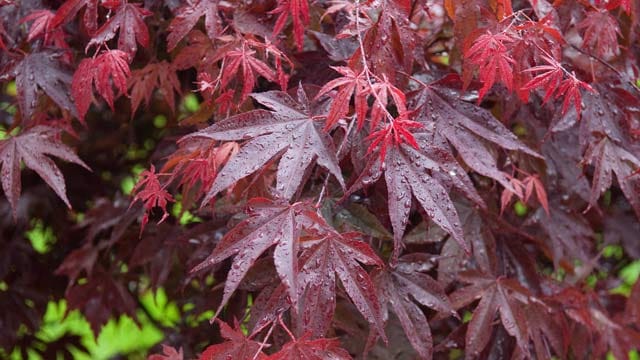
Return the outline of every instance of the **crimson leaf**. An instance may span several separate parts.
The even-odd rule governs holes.
[[[73,77],[72,88],[72,94],[75,100],[78,110],[80,118],[83,119],[86,114],[93,99],[93,86],[107,102],[111,109],[114,110],[114,95],[112,82],[121,93],[126,94],[127,90],[127,79],[130,75],[128,61],[129,57],[125,52],[118,50],[109,50],[103,52],[95,58],[87,58],[82,60],[77,69]]]
[[[166,345],[163,344],[162,347],[163,354],[154,354],[149,356],[147,360],[183,360],[183,352],[181,347],[178,351],[173,347]]]

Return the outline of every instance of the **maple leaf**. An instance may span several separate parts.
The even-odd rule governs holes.
[[[336,339],[319,339],[311,340],[304,337],[293,340],[285,344],[281,350],[267,358],[270,360],[296,360],[300,359],[311,360],[326,360],[324,359],[340,360],[353,359],[348,352],[340,347],[340,342]]]
[[[112,84],[123,94],[127,94],[127,80],[130,75],[130,71],[128,63],[129,57],[125,52],[118,50],[108,50],[103,52],[95,58],[86,58],[81,61],[73,77],[71,92],[78,108],[79,117],[83,120],[93,100],[93,85],[114,112],[114,95]]]
[[[39,90],[43,91],[62,109],[70,112],[71,114],[76,115],[76,110],[68,90],[71,83],[72,75],[65,69],[64,69],[56,59],[60,55],[58,53],[48,50],[38,52],[34,52],[27,55],[20,61],[10,73],[11,75],[15,76],[17,91],[19,108],[24,117],[28,119],[33,116],[38,105],[38,100]]]
[[[419,304],[429,307],[440,312],[457,315],[444,291],[443,286],[429,276],[419,272],[403,272],[398,268],[392,270],[388,268],[377,272],[372,277],[381,302],[384,319],[387,320],[390,307],[398,318],[403,329],[412,346],[422,358],[428,359],[432,357],[433,349],[433,342],[430,328],[425,315]],[[404,260],[400,258],[400,263]]]
[[[547,196],[545,188],[537,174],[532,175],[528,175],[522,180],[515,178],[511,178],[510,180],[513,190],[505,188],[501,196],[501,208],[500,213],[502,214],[504,210],[509,204],[514,194],[515,195],[526,203],[528,203],[534,193],[535,193],[539,203],[549,216],[549,208]]]
[[[549,216],[549,207],[547,195],[543,184],[541,180],[537,174],[527,176],[523,181],[524,189],[524,201],[528,202],[534,192],[535,192],[538,201],[547,214]]]
[[[509,51],[505,44],[513,42],[513,38],[503,33],[498,33],[494,34],[488,31],[474,40],[473,44],[465,53],[465,58],[479,68],[479,78],[483,85],[479,92],[478,103],[479,104],[488,91],[492,88],[496,81],[499,81],[506,86],[508,90],[511,90],[513,85],[513,65],[515,61]]]
[[[235,156],[231,158],[219,173],[203,202],[206,203],[221,191],[231,186],[239,180],[253,173],[277,156],[281,158],[278,166],[276,192],[285,199],[292,199],[301,184],[304,174],[314,160],[332,174],[344,188],[344,181],[339,167],[331,137],[322,130],[322,122],[317,120],[313,113],[315,109],[309,104],[303,90],[299,90],[299,101],[294,100],[284,92],[274,91],[253,94],[252,97],[259,103],[271,109],[273,111],[255,110],[230,117],[185,138],[205,138],[224,141],[248,140]]]
[[[616,175],[619,186],[638,216],[640,216],[640,195],[637,190],[640,185],[640,178],[637,171],[640,167],[640,159],[610,139],[605,137],[598,141],[591,144],[585,154],[582,163],[593,165],[595,169],[592,181],[592,187],[589,207],[596,205],[599,198],[612,184],[612,174]]]
[[[421,148],[407,145],[392,146],[387,152],[385,161],[384,175],[388,193],[388,209],[394,235],[394,258],[400,253],[403,235],[408,221],[413,196],[434,222],[453,237],[465,251],[469,252],[469,248],[464,238],[457,212],[445,186],[454,186],[480,204],[483,204],[466,173],[456,162],[451,155],[442,149],[426,146],[422,146],[423,142],[418,140],[416,144],[421,143]],[[382,175],[382,157],[376,157],[368,162],[365,170],[354,187],[349,190],[349,194],[358,189],[364,184],[370,184],[378,180]]]
[[[291,16],[293,23],[293,29],[294,39],[299,51],[302,51],[303,47],[304,27],[309,24],[310,19],[309,12],[309,6],[307,0],[277,0],[277,5],[275,9],[269,12],[271,14],[279,14],[273,29],[273,37],[275,37],[283,31],[287,18]]]
[[[510,178],[511,188],[504,188],[501,195],[501,199],[500,204],[501,202],[500,214],[502,215],[505,209],[511,201],[514,195],[521,199],[525,198],[524,197],[524,184],[519,179],[515,178]]]
[[[359,64],[366,61],[370,70],[380,76],[386,75],[387,77],[400,83],[398,69],[410,73],[415,58],[411,55],[416,48],[418,43],[416,34],[411,28],[412,6],[411,2],[406,0],[386,0],[377,5],[382,10],[374,24],[367,29],[363,41],[364,54],[367,59],[362,59],[363,51],[355,51],[349,61],[349,65],[353,68],[359,68]],[[355,20],[355,15],[351,20],[352,24]]]
[[[136,302],[122,282],[115,279],[108,274],[103,270],[95,272],[85,283],[72,286],[65,293],[69,311],[78,309],[86,318],[94,335],[98,336],[102,327],[111,319],[120,315],[125,314],[135,320]]]
[[[465,343],[465,351],[471,356],[477,356],[485,347],[490,340],[493,329],[495,316],[499,313],[502,324],[509,335],[515,337],[519,348],[524,354],[528,354],[528,329],[522,303],[526,303],[530,295],[528,290],[522,287],[517,281],[500,277],[496,278],[475,272],[462,272],[459,279],[471,285],[455,291],[450,296],[454,309],[459,309],[480,298],[480,301],[473,312],[473,316],[468,326]]]
[[[406,103],[406,98],[404,93],[390,82],[385,73],[383,74],[382,79],[371,85],[369,92],[373,95],[374,99],[371,112],[371,129],[375,129],[388,112],[387,108],[389,96],[393,99],[397,112],[400,114],[400,117],[407,112]]]
[[[309,333],[316,338],[324,336],[331,323],[336,305],[335,287],[336,283],[336,277],[339,278],[346,292],[357,309],[374,328],[379,335],[386,341],[380,304],[372,281],[368,274],[359,264],[382,266],[382,262],[368,244],[360,240],[360,233],[347,233],[341,234],[329,229],[322,234],[320,238],[304,242],[304,248],[299,260],[300,270],[300,302],[302,309],[297,312],[301,314],[303,333]]]
[[[298,297],[298,264],[297,257],[299,247],[298,238],[304,224],[309,221],[308,217],[315,212],[303,203],[297,203],[292,206],[279,204],[263,198],[253,198],[247,205],[250,210],[250,217],[239,224],[226,234],[207,259],[195,267],[192,272],[199,271],[235,255],[232,268],[226,278],[223,298],[216,314],[224,307],[249,269],[263,252],[275,245],[274,256],[274,262],[278,274],[288,291],[292,304],[296,306]]]
[[[137,50],[138,43],[145,48],[149,46],[149,35],[147,27],[143,19],[148,16],[153,15],[150,11],[143,8],[138,4],[123,2],[117,9],[114,15],[103,25],[97,30],[87,45],[85,51],[95,45],[100,46],[106,43],[115,37],[116,33],[119,33],[117,45],[119,50],[125,52],[129,57],[129,59],[133,59]]]
[[[615,55],[619,52],[619,47],[617,37],[618,35],[622,36],[618,23],[605,9],[589,11],[586,16],[581,22],[577,24],[577,29],[582,32],[583,40],[583,44],[594,51],[596,55],[603,57]]]
[[[202,16],[205,16],[205,27],[208,36],[213,42],[221,32],[220,18],[218,12],[218,4],[219,0],[188,0],[186,3],[176,10],[176,15],[171,22],[168,28],[169,33],[167,36],[167,50],[172,51],[176,46],[190,31],[197,23]]]
[[[228,142],[216,147],[217,142],[206,139],[193,139],[195,140],[182,142],[179,149],[170,157],[162,168],[161,172],[166,173],[171,172],[173,174],[168,182],[171,182],[175,178],[179,178],[178,186],[182,186],[183,190],[182,204],[184,208],[189,208],[190,200],[194,194],[197,198],[204,196],[213,183],[217,175],[219,169],[232,157],[237,153],[239,147],[236,142]]]
[[[256,73],[268,80],[272,82],[276,82],[276,74],[274,70],[270,68],[267,64],[255,57],[256,51],[250,48],[243,40],[239,49],[232,50],[225,52],[225,57],[224,59],[225,65],[221,79],[221,87],[225,88],[230,81],[238,72],[241,67],[242,69],[243,86],[241,92],[241,101],[245,100],[253,89],[256,81]]]
[[[556,98],[564,97],[563,105],[562,110],[562,114],[566,113],[573,100],[574,109],[576,109],[577,117],[580,118],[582,104],[581,95],[580,89],[582,88],[590,92],[595,92],[595,90],[588,84],[578,79],[573,72],[571,76],[562,81],[559,86],[557,91]]]
[[[80,248],[73,251],[68,255],[65,258],[63,262],[54,272],[58,275],[65,275],[69,278],[68,283],[68,288],[76,284],[76,281],[83,270],[87,276],[91,276],[99,254],[99,249],[95,247],[89,242],[88,242]]]
[[[421,123],[407,119],[411,115],[407,113],[403,113],[395,119],[383,127],[383,128],[372,133],[368,136],[367,140],[372,140],[367,152],[367,153],[371,153],[380,145],[380,150],[379,154],[381,161],[385,160],[387,149],[390,146],[399,146],[406,143],[419,151],[419,147],[413,135],[408,129],[419,129],[423,127]]]
[[[435,128],[437,135],[446,138],[453,146],[467,165],[480,174],[496,180],[506,188],[512,189],[509,178],[501,171],[497,167],[495,156],[493,153],[491,143],[508,150],[520,151],[534,157],[541,158],[539,154],[520,142],[516,136],[511,132],[489,112],[473,104],[462,101],[450,90],[433,86],[427,86],[418,93],[416,100],[421,110],[416,120],[421,122],[428,128]]]
[[[552,309],[544,302],[539,301],[531,302],[526,306],[525,313],[530,339],[533,344],[533,348],[538,358],[551,359],[554,353],[560,358],[567,358],[566,351],[563,339],[567,336],[568,328],[565,318]]]
[[[165,61],[155,63],[149,63],[144,68],[131,71],[128,86],[131,92],[131,102],[132,114],[134,114],[144,99],[146,107],[149,107],[152,95],[157,88],[163,96],[166,102],[170,107],[172,112],[175,112],[175,97],[174,92],[181,93],[181,86],[175,70],[171,64]]]
[[[147,360],[184,360],[182,348],[179,348],[177,351],[174,347],[162,344],[162,350],[163,354],[153,354],[149,356]]]
[[[143,202],[145,213],[142,220],[140,235],[141,235],[149,219],[149,213],[153,208],[158,207],[163,211],[163,215],[158,223],[162,222],[170,215],[166,210],[167,203],[174,200],[173,198],[160,183],[155,172],[155,168],[152,164],[150,170],[144,170],[140,175],[140,179],[131,191],[132,194],[135,194],[130,206],[139,200]]]
[[[557,90],[561,83],[564,77],[564,70],[561,64],[556,60],[546,55],[541,56],[549,65],[539,65],[525,70],[523,71],[528,73],[533,72],[540,72],[523,86],[523,90],[529,91],[541,87],[546,89],[543,100],[543,104],[549,100]]]
[[[13,211],[14,219],[17,215],[16,210],[21,190],[20,167],[22,162],[29,168],[35,171],[55,192],[70,209],[71,207],[66,192],[64,178],[59,169],[47,155],[54,156],[69,162],[77,164],[89,170],[88,166],[67,146],[57,139],[60,130],[44,126],[36,126],[15,137],[11,137],[0,142],[0,160],[2,164],[1,177],[3,190]]]
[[[201,360],[217,360],[240,359],[245,359],[264,360],[268,358],[261,350],[263,346],[262,344],[249,339],[241,332],[233,329],[223,321],[217,320],[218,325],[219,323],[221,335],[226,341],[220,344],[208,346],[202,353],[199,358]]]
[[[83,8],[85,8],[83,23],[91,35],[97,29],[98,7],[99,0],[66,0],[56,12],[55,16],[51,21],[51,25],[54,29],[60,27],[60,25],[65,24],[73,20],[78,12]]]
[[[27,41],[33,41],[34,39],[42,37],[44,45],[55,46],[61,48],[68,48],[68,46],[64,40],[64,32],[60,29],[52,26],[55,14],[48,10],[37,10],[32,12],[20,21],[22,23],[33,21],[28,34]]]
[[[359,130],[363,125],[365,120],[367,109],[367,89],[369,86],[362,72],[356,74],[350,67],[331,67],[343,76],[332,80],[325,84],[319,91],[315,98],[318,99],[337,88],[337,92],[333,97],[333,101],[326,120],[325,130],[331,129],[338,121],[346,116],[349,110],[349,105],[352,94],[355,102],[355,109]]]

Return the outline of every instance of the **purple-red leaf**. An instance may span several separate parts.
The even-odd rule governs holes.
[[[134,59],[137,49],[137,43],[146,48],[149,44],[149,35],[147,27],[144,21],[145,17],[152,15],[151,12],[143,8],[138,4],[123,2],[118,8],[113,16],[95,32],[86,47],[88,49],[93,46],[102,46],[115,37],[117,32],[119,34],[117,43],[118,49],[126,53],[130,59]]]
[[[24,118],[30,119],[36,112],[36,108],[38,107],[40,91],[42,91],[54,101],[58,106],[74,115],[76,114],[76,109],[71,98],[69,90],[71,83],[72,77],[71,73],[64,69],[56,59],[60,55],[52,51],[42,51],[31,53],[23,58],[16,66],[11,73],[15,76],[17,91],[19,108]]]
[[[89,170],[88,166],[74,153],[72,149],[62,143],[57,137],[61,131],[45,126],[36,126],[17,136],[0,141],[0,160],[2,164],[1,177],[3,190],[13,210],[15,216],[21,190],[20,167],[22,162],[29,168],[33,170],[50,186],[69,208],[71,208],[66,192],[66,187],[63,176],[59,169],[49,156],[53,156],[82,166]]]
[[[218,4],[219,0],[188,0],[186,3],[176,10],[176,15],[171,22],[168,28],[169,33],[167,36],[167,50],[172,51],[176,46],[189,32],[197,23],[202,16],[205,16],[205,27],[208,36],[213,42],[221,32],[220,18],[218,12]]]
[[[338,163],[332,139],[323,130],[323,122],[317,120],[312,110],[294,100],[284,92],[272,91],[251,95],[254,99],[273,111],[256,110],[237,115],[221,121],[190,136],[224,141],[235,140],[248,140],[236,155],[232,157],[220,172],[203,203],[206,203],[223,190],[229,188],[239,180],[255,172],[275,157],[280,157],[277,173],[276,193],[286,199],[292,199],[300,187],[305,174],[313,162],[327,169],[339,182],[344,188],[344,181]]]

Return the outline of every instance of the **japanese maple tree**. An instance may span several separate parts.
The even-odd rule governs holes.
[[[102,356],[73,331],[47,332],[53,305],[63,301],[66,314],[80,314],[95,338],[116,319],[126,318],[161,335],[135,353],[153,359],[459,359],[554,359],[637,358],[640,347],[640,19],[640,0],[551,1],[547,0],[319,0],[50,0],[0,0],[0,180],[4,196],[0,206],[0,357],[20,359],[35,355],[45,359]],[[134,356],[114,348],[108,356]]]

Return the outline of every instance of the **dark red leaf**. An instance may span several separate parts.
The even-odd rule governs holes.
[[[202,16],[205,16],[205,26],[208,37],[213,41],[221,34],[221,23],[218,11],[218,4],[219,0],[188,0],[186,3],[176,10],[176,15],[171,22],[168,28],[169,33],[167,37],[167,47],[168,51],[172,51],[176,46],[189,32],[197,23]]]
[[[66,0],[57,11],[54,18],[51,21],[51,26],[56,28],[63,24],[71,22],[82,8],[85,8],[83,19],[83,23],[91,35],[97,29],[98,7],[99,0]]]
[[[143,100],[149,108],[152,96],[157,89],[162,94],[165,101],[170,107],[172,111],[175,111],[175,92],[181,94],[181,87],[176,72],[172,65],[164,61],[156,63],[149,63],[144,68],[131,71],[131,75],[128,82],[128,86],[131,92],[131,102],[132,114],[134,114]]]
[[[296,360],[300,359],[311,360],[323,360],[327,359],[338,360],[352,359],[348,352],[340,347],[340,342],[336,339],[323,339],[309,340],[304,338],[300,338],[289,342],[278,352],[268,357],[269,360]]]
[[[417,272],[406,273],[396,270],[387,269],[378,272],[372,277],[381,302],[385,320],[388,319],[388,313],[389,307],[396,314],[406,335],[414,349],[418,352],[421,358],[428,359],[432,358],[433,342],[430,328],[424,313],[418,304],[426,306],[440,312],[457,315],[447,297],[442,286],[428,275]]]
[[[24,57],[16,66],[11,73],[15,77],[17,89],[18,100],[18,104],[23,117],[30,119],[35,113],[38,106],[40,90],[48,96],[62,109],[76,116],[76,110],[71,97],[69,89],[71,85],[72,75],[65,69],[64,69],[56,59],[60,55],[52,51],[46,50],[44,51],[34,52]]]
[[[264,360],[268,357],[261,351],[262,345],[255,341],[251,340],[246,337],[237,329],[233,329],[225,323],[219,320],[216,322],[219,324],[222,337],[227,340],[223,343],[209,346],[203,351],[199,358],[201,360],[217,360],[240,359],[247,359]]]
[[[93,46],[102,46],[115,37],[117,32],[119,34],[117,43],[118,49],[126,53],[130,59],[134,59],[137,49],[137,43],[146,48],[149,44],[149,35],[147,27],[143,19],[153,13],[143,8],[138,4],[123,2],[118,8],[113,16],[93,34],[92,38],[87,45],[85,51]]]
[[[300,186],[305,173],[314,160],[337,178],[340,184],[344,187],[344,181],[337,160],[332,140],[323,130],[321,121],[316,120],[316,116],[308,105],[297,102],[285,93],[277,91],[252,94],[255,100],[273,111],[255,110],[228,118],[190,136],[224,141],[237,140],[248,140],[220,172],[203,202],[206,203],[223,190],[231,186],[239,180],[255,172],[275,157],[280,157],[277,175],[276,192],[285,199],[293,198]]]
[[[154,354],[149,356],[147,360],[183,360],[183,352],[181,347],[177,351],[174,347],[162,344],[162,348],[163,354]]]
[[[50,186],[69,208],[71,208],[66,192],[66,187],[63,176],[59,169],[49,156],[53,156],[79,165],[89,170],[88,166],[74,153],[72,149],[62,143],[57,137],[61,130],[59,130],[43,126],[36,126],[17,136],[0,141],[0,161],[2,165],[1,176],[3,189],[15,216],[19,197],[21,192],[20,167],[22,162],[29,168],[33,170]]]

